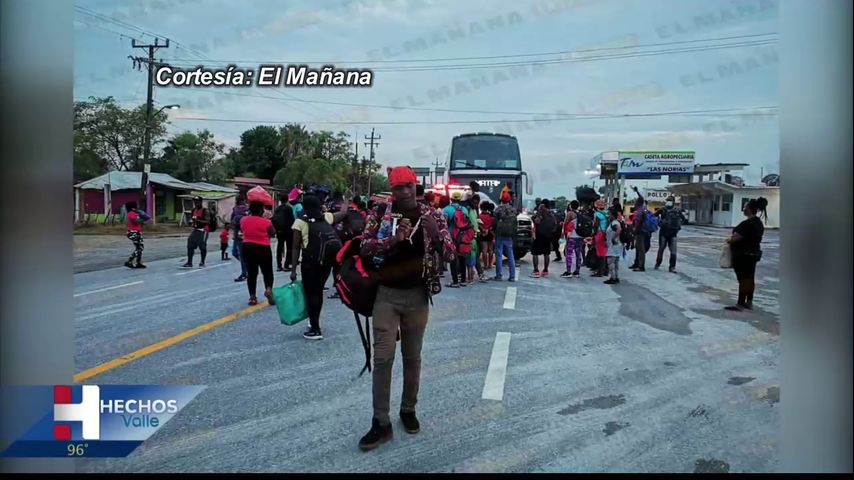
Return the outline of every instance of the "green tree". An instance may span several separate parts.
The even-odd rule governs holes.
[[[390,191],[390,187],[388,179],[386,175],[379,173],[375,173],[372,178],[371,183],[371,193],[387,192]]]
[[[295,184],[312,185],[324,185],[335,191],[345,192],[350,186],[351,160],[349,152],[350,145],[347,134],[343,132],[335,134],[328,131],[309,132],[307,138],[300,138],[300,130],[293,125],[290,133],[286,133],[284,144],[288,144],[288,138],[297,138],[300,146],[288,150],[288,155],[292,151],[298,153],[293,158],[289,158],[282,169],[277,171],[273,180],[275,185],[281,188],[289,188]]]
[[[569,201],[566,197],[562,196],[561,196],[554,198],[556,206],[557,207],[555,207],[557,211],[564,211],[568,205]]]
[[[238,171],[251,172],[260,178],[271,179],[284,165],[281,148],[282,144],[280,132],[277,128],[270,126],[258,126],[244,132],[240,139],[240,162],[237,167]]]
[[[79,167],[81,175],[91,169],[103,172],[103,166],[108,170],[142,170],[145,133],[145,106],[141,105],[135,108],[129,109],[119,106],[112,97],[90,97],[89,101],[74,102],[74,127],[75,139],[74,143],[75,165]],[[151,119],[150,126],[152,151],[164,139],[168,117],[161,111]]]
[[[312,135],[306,130],[304,126],[297,124],[288,124],[280,128],[280,137],[279,150],[283,160],[282,167],[286,166],[292,160],[307,153],[308,146]]]
[[[213,183],[221,182],[228,177],[223,155],[225,145],[215,141],[213,134],[207,130],[203,130],[196,133],[186,132],[177,135],[169,140],[157,165],[159,171],[170,174],[178,179],[189,182],[200,181],[205,181]]]

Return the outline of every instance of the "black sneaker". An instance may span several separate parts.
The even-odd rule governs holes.
[[[655,270],[659,270],[660,268],[660,264],[656,264],[654,267]]]
[[[317,330],[318,331],[312,330],[307,330],[303,335],[304,338],[310,340],[322,340],[323,338],[321,331]]]
[[[495,276],[491,279],[494,281],[501,281],[503,280],[502,277],[498,276]]]
[[[199,265],[199,268],[204,268],[205,266],[205,262],[201,262]]]
[[[613,279],[609,279],[603,282],[605,284],[612,285],[618,283],[618,280]]]
[[[571,272],[567,271],[560,275],[561,278],[572,278],[573,274]]]
[[[393,430],[391,424],[385,426],[381,426],[376,419],[372,419],[372,426],[368,433],[361,438],[359,442],[359,448],[365,451],[371,450],[379,446],[380,444],[385,443],[393,439]]]
[[[404,412],[400,411],[400,417],[402,422],[404,426],[405,431],[410,434],[417,434],[420,430],[420,424],[416,416],[415,412]]]
[[[285,270],[280,266],[278,267],[277,268],[277,272],[284,272]]]
[[[137,264],[136,264],[134,268],[140,269],[144,269],[148,267],[147,266],[143,264],[139,263]]]
[[[134,264],[130,261],[126,261],[128,262],[125,262],[124,266],[128,268],[136,268]]]
[[[675,269],[675,267],[670,267],[669,270],[670,273],[677,273]]]
[[[242,275],[234,279],[234,282],[242,282],[247,280],[247,277]]]
[[[634,270],[636,272],[646,272],[645,267],[640,267]]]
[[[290,272],[293,270],[289,267],[285,267],[281,270],[284,272]]]

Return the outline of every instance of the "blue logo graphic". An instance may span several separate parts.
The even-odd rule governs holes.
[[[206,387],[200,386],[151,385],[80,385],[76,386],[33,387],[20,391],[16,402],[39,406],[34,418],[39,418],[1,454],[5,457],[122,457],[127,456],[192,401]],[[8,438],[9,432],[4,432],[4,438]]]

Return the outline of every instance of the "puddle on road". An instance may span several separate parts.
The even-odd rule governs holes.
[[[678,366],[678,363],[674,362],[666,361],[664,363],[665,366],[672,367]]]
[[[766,390],[766,394],[761,399],[766,400],[771,404],[779,403],[780,395],[780,389],[777,385],[772,387],[770,387]]]
[[[692,331],[689,326],[691,319],[685,316],[682,309],[668,302],[646,288],[636,285],[624,284],[614,290],[620,297],[620,314],[654,328],[680,335],[691,335]]]
[[[606,436],[610,436],[618,431],[631,425],[629,422],[616,422],[612,421],[606,423],[603,431]]]
[[[620,405],[625,404],[625,398],[623,394],[615,395],[602,396],[590,399],[585,399],[579,404],[575,404],[571,405],[566,408],[559,411],[558,415],[572,415],[590,409],[609,409]]]
[[[693,473],[729,473],[730,465],[726,462],[721,460],[713,459],[705,460],[707,459],[698,459],[695,463],[695,468]]]
[[[754,378],[756,377],[731,377],[727,383],[731,385],[742,385],[750,382],[756,379]]]
[[[691,311],[720,320],[732,320],[741,322],[749,325],[760,331],[774,335],[779,337],[780,326],[778,317],[755,307],[752,311],[731,312],[723,309],[724,307],[735,303],[736,298],[731,294],[725,291],[711,287],[695,285],[687,288],[689,292],[696,293],[701,293],[715,297],[717,303],[722,306],[718,309],[695,309]],[[692,278],[682,273],[677,273],[683,281],[694,283]]]

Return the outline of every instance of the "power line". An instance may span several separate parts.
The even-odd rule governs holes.
[[[377,68],[371,70],[375,73],[427,72],[461,70],[489,69],[509,67],[571,63],[580,63],[594,61],[635,58],[664,55],[707,51],[724,49],[761,46],[775,44],[776,40],[754,41],[694,47],[647,51],[585,57],[514,62],[446,65],[420,66]],[[171,65],[181,68],[191,68],[199,66],[198,64],[172,63]],[[227,65],[224,61],[221,65]]]
[[[96,28],[101,30],[118,36],[125,39],[131,40],[135,39],[140,41],[140,38],[127,35],[123,33],[115,31],[99,25],[87,22],[81,19],[75,19],[75,21],[92,28]]]
[[[513,115],[526,115],[530,116],[539,115],[554,115],[557,113],[551,112],[497,111],[493,110],[479,110],[457,109],[418,107],[399,107],[387,105],[350,103],[346,102],[341,102],[299,99],[294,101],[309,103],[315,103],[342,106],[374,108],[382,109],[399,110],[427,111],[451,113],[465,113]],[[266,95],[209,90],[200,88],[187,87],[182,89],[213,94],[220,94],[247,97],[280,100],[280,98]],[[604,115],[597,113],[580,113],[578,114],[561,114],[559,115],[578,116],[587,116]],[[606,115],[620,115],[618,114],[603,114]]]
[[[668,49],[640,52],[636,52],[574,58],[555,59],[536,61],[520,62],[489,63],[456,65],[420,66],[416,67],[382,68],[373,69],[374,72],[411,72],[434,71],[444,71],[466,69],[466,70],[475,69],[538,65],[543,65],[567,63],[577,63],[593,61],[632,58],[694,52],[767,45],[774,44],[777,40],[764,40],[762,41],[744,42],[697,47]]]
[[[693,116],[700,117],[704,116],[721,117],[768,116],[774,116],[778,114],[771,112],[765,113],[755,112],[755,110],[770,109],[778,108],[774,107],[748,107],[728,109],[717,109],[629,114],[574,114],[579,116],[556,118],[534,118],[514,120],[502,119],[498,120],[492,119],[461,121],[373,121],[367,122],[359,121],[297,122],[293,120],[261,120],[195,117],[175,117],[175,121],[182,120],[220,122],[267,124],[280,124],[297,123],[309,125],[314,124],[341,125],[432,125],[455,124],[478,124],[528,122],[545,122],[562,121],[651,117],[676,116]],[[736,110],[754,110],[753,112],[735,113],[727,113]]]
[[[601,51],[618,50],[687,44],[761,37],[777,35],[776,31],[768,33],[722,37],[644,44],[632,46],[606,47],[564,51],[512,54],[484,56],[454,57],[419,59],[366,60],[356,61],[298,61],[292,60],[288,61],[278,60],[217,60],[221,63],[238,64],[281,64],[285,63],[298,64],[360,64],[407,63],[473,60],[482,60],[502,58],[510,58],[561,55],[576,53],[585,53]],[[193,61],[193,59],[179,58],[169,58],[170,61]]]

